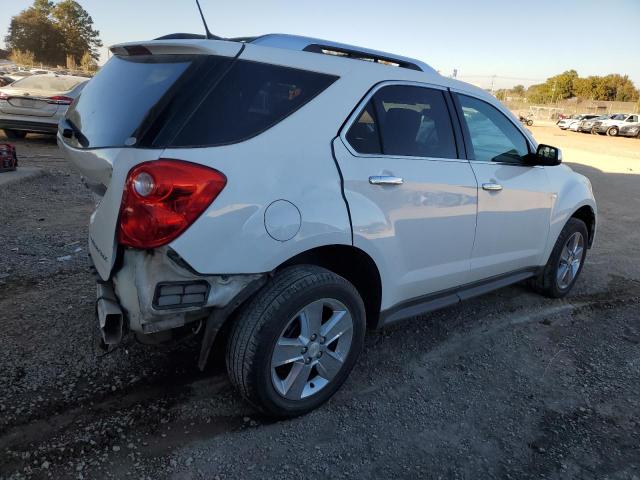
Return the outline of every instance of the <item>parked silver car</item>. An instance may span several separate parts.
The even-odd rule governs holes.
[[[83,77],[49,74],[26,77],[0,89],[0,129],[4,129],[7,138],[23,138],[28,132],[47,133],[56,133],[58,121],[63,118],[69,106],[78,95],[89,79]]]

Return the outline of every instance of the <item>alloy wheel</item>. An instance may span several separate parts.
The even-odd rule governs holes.
[[[579,232],[575,232],[567,240],[560,256],[556,277],[559,288],[563,290],[569,288],[576,277],[580,268],[582,262],[584,250],[584,236]]]
[[[286,325],[275,344],[271,358],[271,375],[273,386],[280,395],[289,400],[301,400],[317,393],[330,384],[342,368],[351,348],[353,333],[353,320],[349,311],[345,305],[334,299],[324,298],[312,302],[300,310]]]

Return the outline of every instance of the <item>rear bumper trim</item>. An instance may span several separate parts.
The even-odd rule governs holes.
[[[0,129],[9,129],[42,133],[57,133],[57,122],[53,123],[15,120],[0,119]]]

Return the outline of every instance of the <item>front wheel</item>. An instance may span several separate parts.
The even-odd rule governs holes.
[[[612,126],[614,127],[609,128],[607,132],[607,135],[612,136],[617,136],[619,132],[618,127]]]
[[[317,266],[294,266],[280,271],[239,313],[233,324],[228,340],[226,362],[231,382],[248,401],[264,413],[277,417],[292,417],[309,412],[324,403],[340,388],[355,364],[363,345],[366,321],[363,302],[354,286],[342,277]]]
[[[571,218],[560,233],[548,261],[543,270],[536,278],[532,279],[532,285],[535,290],[544,295],[553,298],[562,298],[570,292],[582,270],[586,256],[588,237],[588,231],[584,222],[576,218]]]
[[[532,121],[534,120],[530,120],[530,119],[526,121],[527,126],[532,126],[534,122]]]
[[[26,137],[27,132],[18,130],[8,129],[4,129],[5,136],[9,139],[22,139]]]

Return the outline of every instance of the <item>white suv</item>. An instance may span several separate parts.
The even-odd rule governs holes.
[[[88,84],[59,127],[58,142],[68,158],[81,170],[91,188],[102,196],[91,218],[89,246],[98,277],[97,312],[104,342],[112,348],[129,331],[147,344],[196,333],[202,336],[200,367],[204,366],[219,331],[226,340],[227,367],[233,384],[255,406],[271,415],[293,417],[323,404],[344,383],[362,348],[366,327],[379,328],[525,279],[546,296],[561,297],[571,291],[596,233],[596,206],[589,180],[560,164],[560,150],[539,144],[495,98],[479,88],[443,76],[416,60],[316,39],[279,35],[234,40],[165,39],[112,46],[113,57]]]

